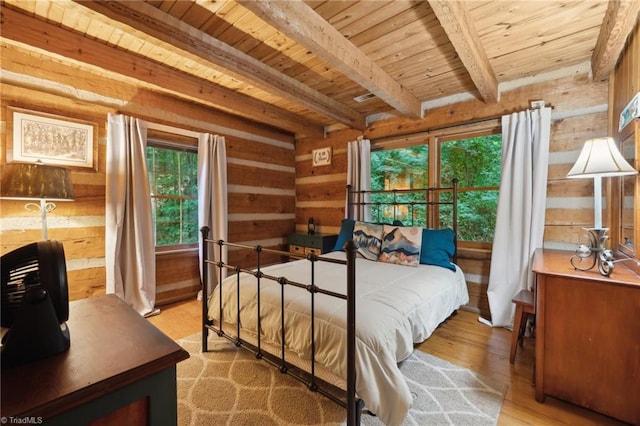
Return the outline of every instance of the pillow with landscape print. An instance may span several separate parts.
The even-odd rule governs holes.
[[[384,225],[383,230],[381,252],[378,261],[383,262],[409,266],[415,266],[419,265],[422,240],[422,228],[418,227],[403,227],[388,225]]]
[[[383,227],[384,226],[365,222],[356,221],[354,225],[353,236],[353,240],[357,249],[358,254],[359,254],[366,259],[375,261],[378,259],[380,252]]]
[[[452,229],[423,229],[422,234],[422,241],[420,259],[421,264],[441,266],[449,269],[455,271],[457,267],[450,261],[455,253],[455,246],[454,239],[455,235]]]

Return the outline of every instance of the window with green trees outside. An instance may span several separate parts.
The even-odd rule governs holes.
[[[424,188],[430,186],[450,186],[453,177],[458,179],[458,237],[460,241],[477,242],[492,242],[494,234],[501,170],[502,142],[500,134],[478,134],[461,137],[429,138],[422,144],[394,149],[373,150],[371,156],[371,178],[372,190],[391,189],[407,189]],[[428,220],[428,210],[424,206],[404,207],[381,206],[378,208],[374,206],[372,212],[374,221],[387,221],[396,218],[400,220],[406,225],[427,226]],[[398,202],[426,200],[426,193],[412,193],[405,195],[396,195]],[[442,206],[437,222],[440,227],[450,226],[450,212],[441,210],[452,207]],[[389,202],[390,195],[375,194],[371,197],[373,202]],[[444,193],[440,196],[448,197],[451,193]]]
[[[181,149],[151,144],[147,145],[146,156],[150,186],[156,247],[165,247],[197,244],[199,238],[198,227],[197,173],[198,167],[197,154],[196,150]]]

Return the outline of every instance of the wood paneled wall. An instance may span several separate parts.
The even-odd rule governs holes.
[[[422,120],[390,119],[373,123],[364,133],[352,130],[337,130],[329,133],[326,138],[307,138],[296,140],[296,228],[303,231],[310,216],[319,222],[320,233],[338,233],[341,220],[344,216],[347,153],[346,144],[361,135],[372,140],[390,137],[407,136],[421,132],[432,132],[466,123],[481,121],[528,108],[532,100],[543,100],[553,108],[544,243],[544,247],[574,249],[580,238],[582,227],[593,225],[593,181],[588,179],[566,179],[565,176],[575,161],[586,139],[607,135],[607,82],[594,82],[586,75],[574,75],[543,83],[524,86],[502,93],[500,103],[487,105],[479,101],[464,102],[428,110]],[[486,294],[490,265],[490,250],[460,249],[459,264],[465,272],[471,298],[468,308],[488,315],[488,304]],[[333,154],[331,165],[311,167],[311,150],[331,146]]]
[[[610,108],[609,122],[610,134],[618,141],[630,141],[635,140],[635,162],[631,165],[640,171],[640,121],[639,117],[628,123],[620,132],[619,127],[619,116],[636,94],[640,92],[640,22],[628,40],[615,69],[610,78]],[[623,202],[621,195],[621,178],[611,179],[607,186],[608,198],[613,201],[607,205],[607,214],[613,230],[622,229],[622,214],[619,208]],[[635,175],[635,188],[632,201],[627,200],[626,203],[631,203],[633,208],[629,207],[627,211],[628,218],[633,222],[635,229],[633,239],[636,243],[636,258],[640,258],[637,241],[640,241],[640,175]],[[611,232],[610,236],[613,248],[624,245],[621,233]],[[628,176],[624,178],[627,185],[633,177]],[[636,265],[635,270],[640,274],[640,265]],[[625,264],[631,267],[631,263]]]
[[[286,244],[286,235],[295,229],[295,156],[293,136],[289,134],[211,109],[204,108],[119,81],[103,74],[67,67],[46,54],[35,57],[24,52],[19,46],[3,42],[0,117],[0,164],[5,164],[7,150],[12,150],[12,119],[7,107],[12,106],[90,121],[98,124],[98,170],[73,169],[72,173],[75,201],[59,202],[55,211],[48,215],[49,238],[62,241],[65,249],[71,300],[105,293],[105,219],[106,123],[107,113],[124,113],[155,123],[198,132],[206,132],[225,136],[228,160],[229,239],[234,242],[242,242],[280,249]],[[157,304],[193,296],[199,289],[197,249],[188,252],[157,255]],[[0,200],[0,254],[42,238],[40,216],[24,211],[24,201]],[[255,256],[242,251],[230,251],[230,260],[249,267]]]

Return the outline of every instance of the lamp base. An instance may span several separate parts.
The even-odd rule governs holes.
[[[605,247],[605,243],[608,238],[607,233],[609,228],[582,228],[588,232],[587,236],[589,240],[589,244],[580,244],[575,254],[570,259],[571,264],[576,270],[587,271],[597,266],[599,273],[604,276],[609,276],[612,272],[614,268],[614,261],[613,252]],[[583,266],[583,263],[590,266]]]

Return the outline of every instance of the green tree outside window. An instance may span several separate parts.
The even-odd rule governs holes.
[[[198,165],[196,152],[149,145],[146,151],[146,157],[151,193],[156,246],[167,246],[198,243],[197,169]]]
[[[439,175],[433,177],[436,186],[448,186],[454,177],[458,180],[458,237],[460,241],[491,242],[494,234],[501,170],[501,134],[491,134],[438,142],[437,149],[431,150],[437,153]],[[429,186],[429,144],[422,144],[404,148],[373,151],[371,155],[371,178],[372,190],[405,189],[425,188]],[[381,222],[389,222],[395,218],[401,220],[405,225],[424,226],[429,223],[425,206],[396,207],[395,211],[390,207],[382,205],[372,208],[373,220]],[[426,201],[426,195],[418,192],[404,195],[396,195],[396,202]],[[440,206],[440,227],[451,226],[451,206]],[[394,196],[385,194],[374,194],[371,202],[378,203],[391,202]],[[441,197],[450,197],[451,193],[443,193]]]

